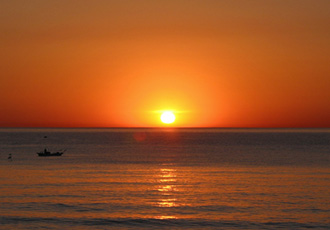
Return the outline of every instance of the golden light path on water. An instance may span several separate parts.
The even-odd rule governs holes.
[[[176,207],[178,206],[177,201],[175,194],[178,190],[177,186],[174,184],[177,183],[177,170],[172,168],[167,167],[161,168],[156,176],[157,178],[157,182],[159,183],[156,189],[159,193],[161,197],[155,205],[161,208],[169,208]],[[177,219],[177,217],[172,215],[162,215],[155,218],[162,219]]]

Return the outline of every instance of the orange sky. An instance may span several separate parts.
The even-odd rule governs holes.
[[[171,110],[176,113],[176,122],[171,126],[188,127],[330,127],[330,1],[326,0],[270,0],[238,1],[204,0],[139,0],[51,1],[38,0],[26,1],[0,1],[0,127],[146,127],[163,126],[160,121],[160,111]]]

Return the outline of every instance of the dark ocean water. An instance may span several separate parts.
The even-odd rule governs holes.
[[[330,229],[330,129],[132,129],[0,129],[0,229],[311,229]],[[36,153],[45,148],[54,151],[67,149],[62,157],[38,157]],[[6,159],[12,153],[12,160]]]

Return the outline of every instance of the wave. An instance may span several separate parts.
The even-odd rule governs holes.
[[[81,227],[83,228],[88,227],[89,229],[93,227],[102,227],[102,229],[113,228],[120,229],[135,228],[133,229],[161,228],[168,229],[166,228],[177,229],[177,228],[184,229],[259,229],[276,229],[280,228],[285,229],[309,229],[313,228],[320,229],[329,229],[330,225],[322,223],[310,223],[288,222],[260,222],[238,221],[217,220],[199,219],[186,219],[164,218],[166,219],[158,218],[60,218],[22,217],[11,216],[11,217],[2,216],[0,219],[3,227],[19,225],[27,227],[33,227],[34,224],[39,226],[43,223],[53,226],[57,226],[63,228],[67,228],[72,227],[77,228]]]

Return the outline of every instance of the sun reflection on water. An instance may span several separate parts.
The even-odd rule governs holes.
[[[174,198],[172,199],[162,199],[159,203],[158,201],[158,206],[161,207],[175,207],[177,206],[176,201],[178,200]]]
[[[164,192],[163,196],[164,195],[168,195],[169,194],[165,192],[177,191],[176,190],[176,187],[173,185],[161,185],[157,190],[161,192]]]
[[[157,179],[158,185],[156,189],[159,193],[160,197],[156,203],[156,206],[164,208],[167,207],[174,207],[178,206],[177,202],[177,198],[175,196],[175,192],[179,191],[176,185],[177,181],[177,174],[176,169],[168,168],[161,168],[158,174],[156,175]],[[162,216],[163,219],[168,219],[169,216]],[[175,218],[174,216],[170,216],[171,218]]]
[[[175,216],[169,216],[163,215],[165,216],[158,216],[154,218],[162,220],[171,219],[177,219],[177,217]]]

